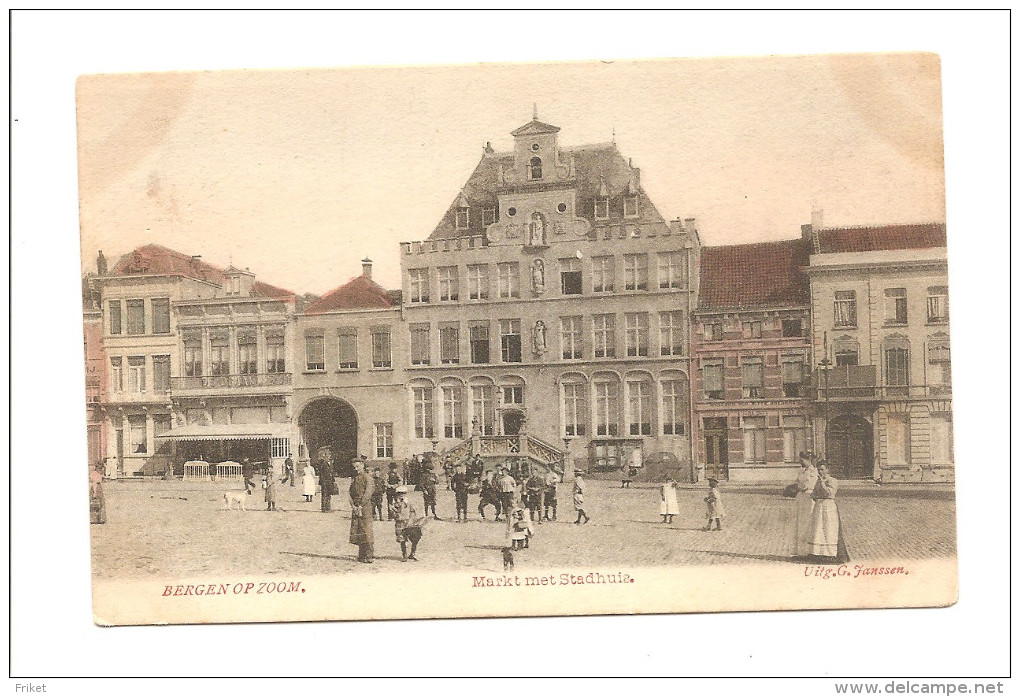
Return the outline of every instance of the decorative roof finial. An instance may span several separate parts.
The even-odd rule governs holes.
[[[537,102],[533,103],[533,120],[537,121],[538,119]]]

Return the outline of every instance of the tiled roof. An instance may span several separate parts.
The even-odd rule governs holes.
[[[122,256],[110,272],[108,276],[127,275],[166,275],[181,276],[209,282],[221,286],[225,285],[226,279],[224,270],[178,251],[155,244],[147,244]],[[252,289],[254,297],[279,298],[293,298],[294,292],[255,280]]]
[[[700,267],[701,274],[698,310],[709,310],[745,308],[784,305],[807,305],[810,299],[808,280],[802,269],[808,265],[809,249],[807,240],[797,239],[753,244],[707,247],[702,248]]]
[[[255,297],[277,298],[286,299],[291,298],[296,295],[291,291],[274,286],[260,281],[254,281],[252,288],[252,292]]]
[[[923,224],[897,225],[866,227],[823,228],[816,231],[821,253],[860,252],[907,249],[920,249],[946,247],[946,224],[938,223]]]
[[[363,275],[352,279],[345,284],[331,291],[306,307],[304,314],[319,314],[338,310],[390,308],[398,305],[393,298],[394,291],[388,291],[378,284]]]
[[[598,222],[635,223],[666,223],[640,186],[638,172],[619,151],[615,143],[601,143],[570,147],[559,147],[559,162],[544,162],[544,170],[551,174],[535,185],[545,185],[561,182],[575,183],[577,187],[576,216],[587,218],[594,223],[594,201],[603,185],[609,196],[610,219]],[[514,168],[514,153],[499,152],[484,154],[462,189],[451,203],[447,211],[428,239],[445,239],[463,236],[483,235],[482,212],[483,208],[496,208],[498,203],[497,190],[501,188],[500,170],[509,171]],[[623,195],[632,190],[639,194],[639,218],[622,219]],[[469,202],[469,229],[456,229],[455,224],[456,208],[463,203],[462,198]],[[558,179],[555,175],[566,171],[573,160],[574,175],[572,180]],[[522,189],[532,184],[521,182]]]

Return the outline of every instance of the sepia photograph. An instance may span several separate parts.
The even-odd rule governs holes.
[[[98,624],[947,605],[956,600],[954,463],[948,278],[938,56],[930,54],[863,55],[516,65],[82,76],[76,85],[95,617]],[[365,586],[397,588],[409,579],[437,586],[429,606],[370,603]],[[749,566],[762,574],[755,589],[718,582]],[[270,596],[261,607],[242,602],[247,594]]]
[[[254,695],[274,686],[258,678],[443,675],[684,676],[724,695],[741,691],[740,677],[785,679],[793,691],[919,691],[896,675],[965,676],[973,682],[999,675],[1008,649],[1009,444],[986,427],[1008,411],[1008,334],[999,314],[1007,297],[1008,171],[1000,151],[1003,82],[987,13],[753,12],[168,12],[17,13],[12,18],[11,461],[12,671],[19,692],[59,688],[56,677],[228,677]],[[951,644],[982,625],[966,660]],[[31,366],[60,368],[51,387]],[[51,265],[53,283],[39,283],[40,263]],[[64,45],[61,57],[43,58],[48,44]],[[870,685],[846,678],[893,677]],[[50,496],[30,496],[46,480]]]

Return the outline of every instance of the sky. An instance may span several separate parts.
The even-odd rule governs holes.
[[[945,221],[939,60],[934,54],[904,53],[791,57],[581,62],[486,65],[85,75],[77,83],[78,163],[83,270],[93,270],[98,249],[111,259],[152,241],[218,265],[248,267],[262,280],[298,292],[324,293],[360,273],[362,257],[373,258],[375,279],[390,289],[400,286],[398,242],[426,239],[476,165],[488,140],[498,151],[512,148],[511,130],[529,121],[535,107],[541,120],[559,126],[562,146],[616,140],[621,153],[641,169],[643,188],[666,219],[695,217],[705,245],[718,245],[795,237],[817,208],[827,226]]]

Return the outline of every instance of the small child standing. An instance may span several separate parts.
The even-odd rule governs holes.
[[[704,530],[707,531],[712,530],[712,526],[713,520],[716,524],[716,530],[721,530],[721,519],[725,514],[718,485],[718,480],[714,478],[708,478],[709,491],[704,500],[707,505],[707,524]]]
[[[276,485],[272,470],[263,479],[262,486],[265,491],[265,501],[267,504],[267,511],[276,511]]]

